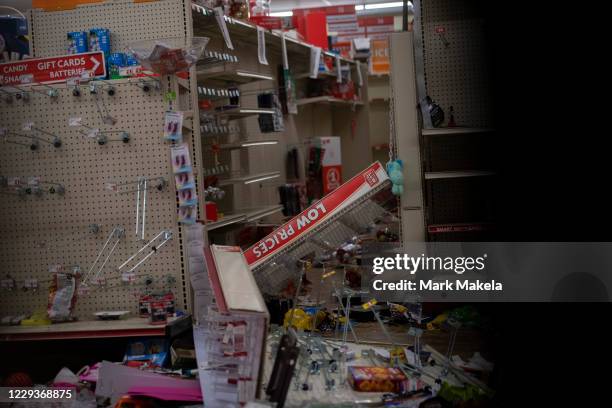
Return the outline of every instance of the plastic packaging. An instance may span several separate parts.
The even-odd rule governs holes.
[[[76,302],[76,278],[74,275],[65,273],[55,273],[50,287],[47,312],[49,318],[53,321],[63,321],[70,320],[71,318],[72,311]]]
[[[173,74],[179,72],[185,72],[199,59],[210,39],[206,37],[194,37],[190,39],[182,38],[169,38],[141,41],[130,44],[129,50],[145,69],[160,74]]]
[[[88,40],[86,32],[82,31],[83,32],[71,32],[67,33],[68,47],[68,54],[73,54],[84,53],[88,51]]]

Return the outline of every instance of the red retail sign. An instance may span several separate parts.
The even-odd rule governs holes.
[[[87,53],[68,55],[57,57],[52,57],[32,59],[28,59],[12,62],[0,64],[0,84],[5,85],[14,85],[62,82],[73,78],[86,79],[102,77],[106,77],[106,72],[105,61],[103,52],[90,52]]]
[[[246,250],[244,255],[250,268],[253,269],[310,230],[320,224],[385,182],[389,178],[380,162],[376,162],[306,209],[298,215]]]

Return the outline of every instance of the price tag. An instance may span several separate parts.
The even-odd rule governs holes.
[[[80,79],[82,78],[75,77],[67,79],[66,83],[68,87],[76,87],[80,85]]]
[[[234,327],[232,323],[228,323],[222,339],[222,343],[224,344],[228,344],[233,333],[233,329]]]
[[[319,47],[311,47],[310,52],[310,78],[316,79],[318,76],[320,60],[321,52],[321,48]]]
[[[64,271],[64,266],[61,264],[56,264],[54,265],[50,265],[49,268],[49,272],[52,273],[59,273]]]
[[[18,177],[9,177],[7,181],[7,185],[10,187],[17,187],[21,185],[22,183],[20,178]]]
[[[92,138],[97,138],[99,131],[99,129],[96,128],[88,130],[87,135],[87,137]]]
[[[33,122],[29,121],[28,122],[24,122],[22,128],[23,131],[31,131],[33,126]]]
[[[171,101],[175,101],[176,99],[176,92],[174,91],[168,91],[164,96],[165,101],[169,102]]]
[[[102,286],[106,284],[106,278],[104,277],[100,277],[93,279],[92,284],[99,286]]]
[[[39,288],[38,287],[38,283],[37,279],[25,279],[24,282],[24,288],[33,289]]]
[[[0,286],[4,289],[8,289],[10,290],[14,288],[15,282],[13,279],[2,279],[4,280],[0,281]]]
[[[116,192],[118,188],[116,183],[106,183],[106,190],[112,191]]]
[[[283,67],[285,70],[289,70],[288,55],[286,45],[286,41],[284,32],[281,32],[281,41],[282,57]]]
[[[122,273],[121,279],[123,282],[130,283],[134,282],[136,279],[136,275],[135,273],[131,273],[126,272]]]
[[[214,10],[215,17],[220,29],[226,45],[230,50],[234,50],[233,44],[231,40],[230,35],[226,23],[223,8],[221,7],[215,7]]]
[[[268,63],[266,55],[266,50],[265,31],[263,27],[257,26],[258,49],[258,57],[259,63],[264,65],[268,65]]]
[[[359,61],[357,61],[356,64],[356,68],[358,79],[358,86],[361,87],[363,86],[363,79],[361,69],[361,65]]]
[[[28,185],[33,186],[38,186],[40,183],[40,177],[30,177],[28,180]]]
[[[69,126],[75,127],[76,126],[81,126],[81,122],[82,118],[80,117],[72,117],[70,118],[69,119]]]

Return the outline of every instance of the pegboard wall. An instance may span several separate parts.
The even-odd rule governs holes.
[[[484,31],[484,21],[479,13],[478,2],[467,0],[426,0],[421,2],[422,32],[424,48],[424,61],[427,92],[444,110],[448,120],[450,105],[454,108],[455,119],[458,126],[479,127],[492,127],[492,100]]]
[[[171,104],[163,96],[170,86],[167,78],[161,78],[161,90],[146,92],[127,79],[109,81],[116,89],[115,96],[101,95],[110,116],[116,119],[115,126],[104,124],[86,85],[81,86],[81,96],[75,97],[65,83],[52,86],[60,91],[56,101],[42,94],[31,92],[29,101],[15,100],[12,104],[0,103],[0,127],[23,134],[23,122],[33,122],[35,127],[61,137],[62,145],[59,149],[43,142],[35,152],[22,145],[0,142],[0,175],[6,177],[38,177],[47,182],[59,183],[65,187],[65,195],[44,193],[41,197],[2,194],[0,204],[0,275],[3,279],[8,275],[19,283],[26,279],[38,279],[38,291],[2,290],[0,297],[0,315],[12,315],[46,309],[51,265],[63,265],[67,271],[76,265],[87,272],[115,226],[122,226],[126,231],[104,269],[105,286],[96,287],[77,301],[75,315],[81,319],[91,319],[94,312],[102,310],[130,310],[133,317],[137,312],[137,296],[145,290],[144,278],[153,277],[152,290],[171,289],[175,295],[178,309],[189,309],[188,276],[183,260],[182,229],[177,222],[177,202],[171,166],[169,144],[163,140],[164,113]],[[65,54],[66,32],[101,27],[111,30],[112,51],[122,51],[130,41],[188,35],[184,0],[172,0],[143,3],[119,0],[100,4],[80,6],[73,10],[53,12],[31,11],[32,51],[35,57]],[[163,177],[167,183],[161,191],[154,188],[148,190],[145,238],[150,240],[163,230],[170,230],[174,237],[136,270],[137,280],[132,284],[123,284],[116,268],[144,245],[136,235],[136,184],[111,190],[109,184],[135,182],[138,177]],[[69,118],[80,117],[82,124],[105,131],[127,131],[130,137],[130,142],[112,141],[102,146],[81,133],[86,128],[69,126]],[[100,225],[100,232],[91,233],[90,224]],[[119,133],[111,133],[108,139],[118,139]],[[186,142],[190,143],[190,133],[185,130]],[[52,137],[34,133],[48,139]],[[122,194],[121,190],[133,190]]]
[[[66,54],[67,46],[66,33],[73,31],[88,31],[93,28],[108,28],[111,32],[111,46],[112,52],[124,52],[130,42],[152,39],[175,37],[184,37],[186,33],[186,15],[184,2],[190,0],[163,0],[141,3],[136,3],[132,0],[108,0],[102,3],[83,5],[79,6],[72,10],[48,12],[41,10],[33,10],[31,20],[31,54],[36,57],[46,57]]]
[[[427,217],[427,224],[449,224],[471,222],[494,222],[494,197],[492,193],[495,180],[490,177],[468,177],[450,179],[430,180],[426,183]]]

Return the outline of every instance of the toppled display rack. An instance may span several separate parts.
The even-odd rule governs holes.
[[[249,265],[262,292],[269,294],[277,294],[291,281],[296,281],[300,275],[297,261],[306,256],[318,256],[328,252],[359,233],[379,217],[385,214],[386,210],[371,199],[391,184],[383,167],[379,162],[375,162],[328,195],[316,202],[286,223],[246,250],[244,254]]]

